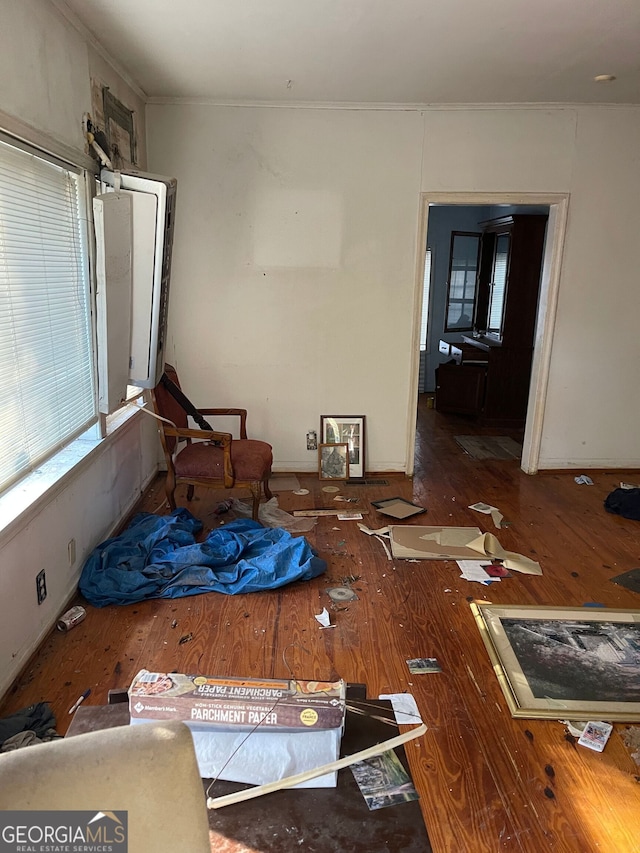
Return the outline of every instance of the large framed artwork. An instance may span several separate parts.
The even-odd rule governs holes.
[[[321,415],[320,430],[321,442],[327,444],[340,444],[344,443],[348,444],[349,462],[349,478],[354,479],[363,479],[365,475],[365,416],[335,416]]]
[[[471,607],[501,687],[513,716],[527,718],[586,720],[640,721],[640,611],[592,608],[497,605],[474,602]]]

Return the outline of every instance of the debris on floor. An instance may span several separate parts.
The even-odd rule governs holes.
[[[410,777],[394,751],[389,749],[382,754],[360,762],[352,763],[351,768],[354,777],[369,809],[374,810],[419,799],[419,796]]]
[[[0,752],[9,751],[43,741],[47,741],[61,737],[56,730],[56,720],[49,702],[37,702],[10,715],[0,719]]]
[[[501,560],[507,569],[533,575],[542,575],[542,569],[538,563],[521,554],[505,550],[495,536],[490,533],[483,533],[478,528],[470,527],[402,526],[392,525],[388,528],[391,540],[391,551],[394,558],[401,559],[443,560],[476,559],[484,557],[487,562]]]
[[[419,658],[417,659],[409,659],[406,661],[410,674],[416,674],[437,673],[442,671],[439,663],[436,658]]]
[[[425,507],[407,500],[401,497],[395,497],[376,501],[371,501],[371,505],[375,507],[380,514],[402,520],[427,511]]]
[[[379,700],[386,700],[390,701],[395,715],[396,722],[399,724],[408,724],[410,725],[422,723],[422,719],[414,697],[409,693],[397,693],[395,694],[383,694],[379,696]]]
[[[594,485],[593,480],[589,476],[585,475],[581,475],[574,478],[575,484],[584,485]]]
[[[640,568],[635,568],[609,579],[614,583],[635,592],[640,593]]]
[[[640,488],[633,488],[629,489],[618,488],[609,494],[604,502],[604,507],[607,512],[613,513],[632,520],[640,520]]]
[[[316,614],[314,618],[319,623],[321,628],[336,627],[330,623],[330,615],[326,608],[323,608],[320,614]]]
[[[291,533],[309,532],[317,522],[313,519],[304,519],[296,518],[279,507],[278,498],[274,496],[266,502],[259,505],[258,520],[266,527],[281,528]],[[232,500],[232,509],[236,516],[252,518],[252,504],[236,499]]]
[[[588,721],[584,730],[578,740],[578,744],[598,752],[602,752],[605,747],[613,728],[611,724],[600,721]]]
[[[460,577],[471,582],[478,582],[487,586],[492,584],[501,580],[500,576],[492,576],[488,573],[486,561],[480,560],[458,560],[457,563],[461,571]]]
[[[628,726],[620,732],[622,739],[627,749],[632,750],[631,757],[640,767],[640,726]]]
[[[335,761],[339,754],[345,714],[346,685],[344,681],[328,682],[281,679],[229,677],[153,672],[143,669],[134,677],[128,692],[131,725],[169,719],[183,721],[191,731],[201,777],[259,785]],[[335,787],[337,779],[335,772],[328,772],[306,787]]]
[[[348,587],[344,586],[340,587],[331,587],[324,590],[333,602],[341,602],[358,600],[358,597],[356,593]]]
[[[167,516],[157,516],[147,513],[138,514],[123,533],[102,543],[92,552],[84,566],[79,583],[79,590],[93,606],[100,607],[110,604],[127,604],[153,598],[175,598],[213,591],[228,594],[255,592],[278,588],[295,581],[312,579],[326,571],[327,563],[318,557],[304,537],[293,537],[287,530],[266,528],[251,519],[238,519],[212,530],[203,542],[196,542],[196,536],[202,529],[203,524],[184,508],[178,508]]]
[[[496,507],[483,502],[478,502],[469,506],[468,508],[484,514],[490,515],[496,528],[501,529],[502,526],[503,516],[499,509]]]

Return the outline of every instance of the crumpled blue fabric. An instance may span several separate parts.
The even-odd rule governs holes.
[[[227,594],[246,593],[274,589],[298,580],[310,580],[326,571],[327,563],[316,555],[304,537],[294,537],[282,528],[263,528],[259,523],[249,519],[235,520],[211,531],[202,543],[196,543],[195,538],[203,526],[187,509],[179,508],[166,517],[145,513],[138,514],[123,533],[98,545],[84,565],[79,584],[80,591],[93,606],[100,607],[110,604],[128,604],[151,598],[176,598],[214,591]]]

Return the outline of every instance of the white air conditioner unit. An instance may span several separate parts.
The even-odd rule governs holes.
[[[168,313],[169,289],[177,182],[175,178],[168,178],[136,171],[119,172],[102,169],[101,174],[102,192],[117,191],[131,195],[132,207],[132,262],[131,335],[129,367],[129,384],[144,388],[154,388],[163,373]]]

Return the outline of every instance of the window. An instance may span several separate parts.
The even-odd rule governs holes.
[[[476,303],[476,285],[479,251],[480,235],[476,233],[460,232],[452,232],[445,326],[445,332],[459,330],[471,330],[473,326]]]
[[[420,335],[420,350],[425,352],[426,348],[428,322],[431,278],[432,262],[432,250],[428,247],[426,251],[423,284],[423,292],[422,311]]]
[[[0,374],[2,378],[0,414],[0,492],[97,422],[93,353],[84,184],[83,172],[0,136]]]
[[[507,265],[509,254],[509,246],[510,238],[508,234],[499,234],[496,238],[491,282],[487,326],[487,331],[501,334],[502,330],[507,274]]]

